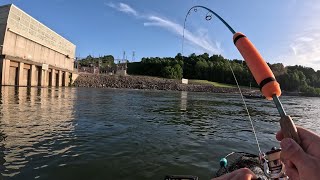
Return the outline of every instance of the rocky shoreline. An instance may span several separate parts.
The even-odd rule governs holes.
[[[215,87],[211,85],[201,84],[182,84],[180,80],[177,80],[161,78],[145,76],[120,76],[108,75],[86,74],[82,73],[84,74],[80,74],[73,84],[76,87],[80,87],[103,88],[114,88],[137,89],[160,90],[185,91],[198,92],[228,93],[239,93],[239,90],[236,88],[227,88]],[[249,89],[240,89],[246,94],[252,91]]]

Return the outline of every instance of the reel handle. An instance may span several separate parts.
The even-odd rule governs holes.
[[[289,115],[286,115],[281,117],[280,122],[281,130],[285,138],[291,138],[297,142],[299,145],[301,142],[300,137],[299,137],[297,129],[292,119]]]

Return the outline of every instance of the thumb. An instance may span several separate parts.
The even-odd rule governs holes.
[[[280,144],[282,149],[281,154],[281,158],[285,160],[285,161],[288,160],[290,161],[298,168],[305,165],[309,158],[308,156],[303,150],[293,139],[289,138],[286,138],[282,140]]]

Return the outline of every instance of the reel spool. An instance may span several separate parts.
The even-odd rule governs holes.
[[[285,166],[280,159],[281,148],[275,148],[275,147],[271,149],[271,151],[266,152],[266,154],[261,157],[264,169],[264,172],[267,177],[271,179],[283,180],[287,180],[289,179],[287,175],[286,177],[285,170]]]

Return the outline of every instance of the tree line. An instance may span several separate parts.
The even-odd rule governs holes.
[[[227,59],[220,55],[214,55],[210,56],[206,53],[200,55],[192,54],[187,57],[181,55],[179,52],[175,57],[166,57],[162,58],[156,57],[152,57],[142,58],[141,62],[136,62],[128,63],[128,74],[139,75],[154,76],[175,79],[187,78],[188,79],[199,79],[213,81],[223,83],[232,84],[236,83],[232,74],[231,68],[232,68],[240,85],[245,86],[251,85],[255,87],[258,87],[250,71],[246,65],[246,61],[235,59],[231,60]],[[289,66],[285,67],[282,63],[277,63],[273,64],[268,64],[274,73],[278,82],[280,83],[282,91],[299,92],[304,95],[313,96],[320,96],[320,72],[308,67],[298,66]]]
[[[114,61],[114,57],[111,55],[106,55],[99,57],[94,57],[90,55],[89,55],[85,58],[80,59],[76,62],[78,62],[78,66],[79,65],[82,67],[100,67],[101,70],[106,69],[115,65]]]

